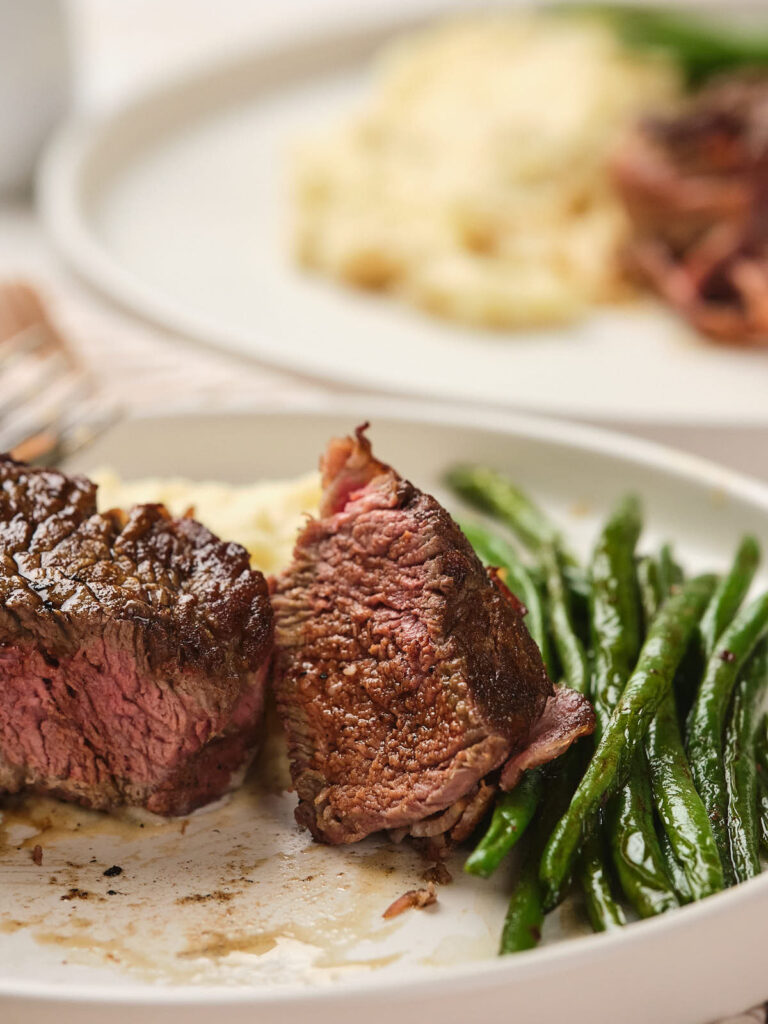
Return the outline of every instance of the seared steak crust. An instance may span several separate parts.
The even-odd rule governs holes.
[[[322,518],[310,521],[297,542],[293,564],[277,582],[273,602],[276,619],[276,691],[278,708],[287,732],[293,777],[299,798],[297,817],[318,839],[333,843],[356,841],[377,829],[405,827],[447,808],[476,789],[478,781],[498,767],[525,741],[553,691],[537,648],[525,628],[519,603],[483,567],[458,527],[439,503],[372,458],[367,440],[358,431],[358,439],[332,442],[325,459],[325,498]]]
[[[164,814],[184,813],[229,789],[253,749],[262,704],[264,676],[272,642],[272,618],[265,580],[251,568],[244,548],[222,542],[193,519],[173,519],[161,505],[138,506],[129,513],[96,513],[96,488],[88,479],[30,468],[0,456],[0,788],[13,791],[30,786],[101,809],[127,802]]]

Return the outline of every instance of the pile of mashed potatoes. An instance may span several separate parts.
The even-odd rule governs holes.
[[[510,327],[571,320],[593,303],[614,299],[623,289],[615,255],[628,227],[609,185],[605,160],[619,133],[640,113],[666,105],[681,92],[678,71],[665,57],[627,52],[606,24],[585,15],[505,14],[465,18],[417,33],[387,50],[377,63],[372,91],[361,112],[317,138],[303,142],[296,154],[294,173],[295,253],[300,263],[351,285],[388,290],[443,317],[483,326]]]
[[[267,481],[241,486],[212,482],[198,482],[177,478],[149,478],[126,482],[111,470],[103,469],[90,475],[98,487],[98,507],[102,511],[112,508],[127,508],[140,503],[163,503],[175,515],[183,515],[189,512],[223,540],[241,543],[249,552],[254,566],[268,574],[277,572],[288,564],[298,531],[306,520],[306,513],[316,514],[320,496],[319,476],[316,472],[288,481]]]

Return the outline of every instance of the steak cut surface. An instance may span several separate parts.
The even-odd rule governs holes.
[[[523,608],[494,574],[486,572],[455,522],[434,498],[422,492],[373,457],[362,427],[354,438],[332,440],[323,459],[323,498],[319,518],[310,520],[298,538],[292,564],[276,582],[273,598],[276,626],[274,681],[278,710],[287,734],[292,773],[299,800],[296,817],[318,839],[331,843],[354,842],[377,830],[415,827],[412,834],[427,837],[451,828],[464,835],[467,821],[476,824],[494,791],[482,781],[524,748],[547,707],[555,737],[538,735],[536,764],[563,751],[576,736],[592,730],[594,719],[587,701],[577,696],[578,716],[566,726],[556,710],[562,703],[546,674],[541,657],[524,624]]]
[[[137,506],[128,513],[96,511],[96,486],[83,477],[28,467],[0,455],[0,791],[15,792],[28,788],[101,809],[133,804],[163,815],[183,814],[220,796],[237,782],[255,748],[273,632],[271,609],[264,577],[250,568],[247,552],[240,545],[224,543],[191,518],[172,518],[162,505]]]

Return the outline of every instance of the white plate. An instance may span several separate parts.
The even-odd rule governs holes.
[[[41,209],[55,241],[79,271],[112,297],[146,317],[206,343],[305,374],[371,390],[473,400],[510,407],[602,418],[764,422],[768,419],[768,352],[744,351],[706,343],[653,303],[601,312],[570,329],[491,333],[451,326],[389,299],[351,291],[294,268],[287,253],[286,159],[291,140],[337,116],[365,91],[370,57],[382,44],[440,4],[418,0],[412,10],[359,8],[351,28],[316,31],[255,50],[146,95],[100,121],[74,124],[64,131],[47,156],[40,179]]]
[[[552,1021],[693,1024],[731,1013],[766,997],[765,922],[768,909],[768,875],[706,901],[610,935],[559,939],[580,930],[573,907],[549,919],[544,948],[500,961],[494,957],[508,877],[485,883],[454,871],[455,883],[441,889],[437,908],[383,923],[380,914],[389,901],[417,882],[421,870],[410,853],[371,840],[348,849],[316,846],[291,822],[294,797],[251,785],[217,808],[192,816],[183,835],[180,822],[143,829],[58,806],[47,829],[0,825],[0,1020],[36,1024],[210,1021],[213,1012],[232,1023],[299,1024],[309,1013],[318,1024],[444,1021],[458,1024],[482,1013],[486,1020]],[[647,514],[646,546],[670,537],[689,566],[725,567],[740,531],[754,531],[768,550],[768,488],[674,451],[573,425],[490,413],[460,414],[373,402],[337,410],[143,418],[117,425],[72,467],[84,470],[108,463],[125,475],[176,474],[240,482],[304,473],[315,461],[327,438],[371,417],[375,451],[428,491],[440,492],[441,472],[456,459],[483,460],[508,470],[555,514],[585,549],[609,503],[629,487],[643,495]],[[45,848],[42,867],[33,864],[30,851],[37,841]],[[125,869],[117,878],[102,875],[114,863]]]

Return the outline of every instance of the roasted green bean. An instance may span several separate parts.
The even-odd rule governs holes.
[[[574,628],[569,592],[562,569],[562,557],[556,542],[548,542],[542,545],[540,553],[547,591],[550,624],[554,643],[562,669],[563,677],[567,685],[581,693],[586,694],[589,688],[589,669],[585,649]]]
[[[760,550],[758,541],[748,534],[740,542],[730,570],[720,581],[700,624],[700,633],[703,653],[705,661],[709,659],[714,651],[716,643],[725,629],[731,622],[750,588],[760,560]]]
[[[758,67],[768,65],[768,35],[764,32],[735,27],[694,15],[689,11],[634,4],[604,5],[597,4],[590,8],[607,19],[627,46],[643,50],[650,48],[654,53],[667,52],[682,71],[689,85],[697,86],[713,75],[744,67]]]
[[[660,845],[669,876],[678,895],[685,901],[702,898],[724,888],[724,877],[718,851],[705,808],[694,785],[679,726],[674,690],[670,690],[663,700],[649,728],[646,743],[647,760],[654,801],[664,831]],[[637,566],[646,621],[651,622],[657,613],[659,604],[673,586],[682,582],[683,573],[672,557],[670,548],[664,546],[664,570],[660,564],[654,573],[653,564]]]
[[[686,877],[691,898],[698,900],[724,888],[724,874],[718,849],[705,806],[695,787],[681,736],[672,690],[664,698],[648,731],[646,749],[651,783],[655,805],[676,859],[681,865]]]
[[[639,559],[637,565],[637,575],[640,601],[643,614],[644,626],[646,633],[657,612],[661,599],[661,592],[658,577],[658,569],[656,561],[648,555]]]
[[[614,798],[607,813],[609,839],[613,861],[621,887],[628,901],[642,918],[662,913],[677,906],[679,902],[668,874],[655,830],[651,792],[641,751],[637,753],[626,784]]]
[[[598,932],[611,930],[626,925],[626,918],[620,903],[615,899],[612,889],[611,880],[606,865],[606,857],[599,834],[593,834],[586,839],[582,850],[579,877],[583,889],[587,911],[593,930]]]
[[[491,876],[504,858],[520,839],[533,818],[541,798],[544,783],[541,770],[535,769],[526,773],[512,791],[502,794],[497,798],[491,821],[487,831],[465,863],[464,870],[470,874],[487,878]]]
[[[733,689],[742,667],[759,641],[768,630],[768,594],[764,594],[738,613],[717,642],[716,647],[710,658],[688,721],[687,748],[693,778],[707,811],[723,865],[726,884],[733,884],[735,876],[731,862],[727,822],[728,805],[724,764],[722,760],[725,720]]]
[[[622,501],[607,521],[597,541],[590,566],[590,613],[594,666],[592,693],[597,718],[596,739],[600,740],[639,654],[641,633],[641,615],[635,567],[634,550],[641,531],[641,511],[637,498],[629,497]],[[643,917],[658,913],[677,905],[677,899],[667,874],[655,830],[650,793],[644,762],[640,751],[633,764],[626,784],[613,800],[605,815],[610,851],[623,892],[634,909]]]
[[[756,737],[756,760],[758,791],[758,811],[761,842],[764,852],[768,855],[768,713],[762,719]]]
[[[761,846],[764,854],[768,854],[768,781],[758,767],[758,822]]]
[[[500,954],[512,953],[532,948],[538,944],[545,913],[539,876],[539,862],[544,844],[554,823],[567,805],[576,784],[576,779],[583,763],[583,757],[579,749],[573,748],[559,759],[552,775],[548,777],[545,798],[541,802],[538,814],[532,827],[525,838],[522,851],[523,857],[516,883],[510,898],[501,937]]]
[[[715,577],[701,576],[683,584],[664,604],[652,624],[635,668],[610,719],[596,750],[566,813],[558,823],[546,846],[542,859],[541,876],[544,889],[545,906],[550,907],[557,903],[571,874],[575,856],[584,838],[592,830],[600,805],[626,782],[634,756],[643,742],[650,722],[672,684],[672,679],[694,630],[714,589]]]
[[[551,523],[544,514],[526,494],[501,473],[485,467],[461,465],[453,468],[446,476],[446,481],[452,489],[471,505],[502,520],[519,538],[529,548],[536,551],[544,544],[556,539],[556,534]]]
[[[533,948],[539,944],[545,913],[542,900],[541,884],[538,875],[538,848],[535,843],[530,843],[521,866],[508,906],[502,930],[499,953],[503,955],[522,951]]]
[[[736,881],[744,881],[760,873],[760,839],[757,809],[757,784],[756,751],[757,718],[768,681],[768,645],[762,640],[745,667],[734,693],[731,715],[726,731],[724,758],[727,798],[727,822],[731,861]]]
[[[682,582],[683,578],[683,573],[681,568],[675,559],[671,545],[666,543],[661,546],[658,558],[658,583],[661,594],[665,596],[668,595],[674,586]]]
[[[685,872],[675,854],[667,834],[662,831],[659,838],[660,847],[669,877],[681,903],[686,904],[691,902],[693,898]]]
[[[629,498],[622,502],[609,519],[597,541],[590,565],[590,616],[592,645],[594,653],[594,673],[592,683],[592,695],[597,717],[596,740],[600,739],[609,718],[620,697],[640,650],[640,613],[634,563],[634,549],[641,531],[641,512],[636,498]]]

